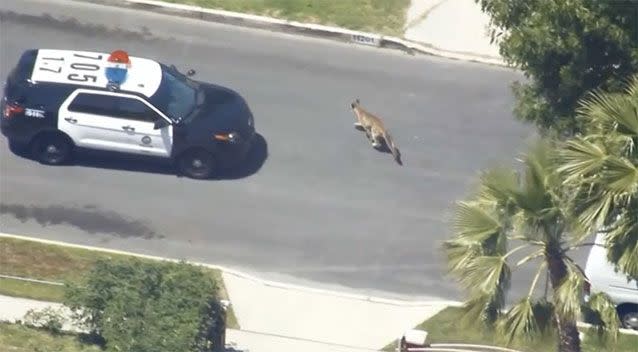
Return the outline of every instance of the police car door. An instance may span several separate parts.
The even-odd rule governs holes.
[[[60,107],[58,114],[58,129],[66,133],[74,142],[79,147],[102,150],[130,153],[139,148],[131,145],[126,129],[129,124],[126,119],[114,117],[116,103],[114,93],[84,89],[78,89],[71,94]]]
[[[126,132],[128,136],[128,140],[131,146],[135,146],[135,153],[139,154],[163,157],[170,157],[171,155],[173,140],[173,127],[171,124],[171,120],[147,102],[141,98],[133,95],[121,95],[117,97],[116,109],[118,115],[127,118]],[[154,127],[159,123],[157,128]]]

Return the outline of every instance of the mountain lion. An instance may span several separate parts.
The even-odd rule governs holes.
[[[401,155],[391,136],[380,118],[362,108],[358,98],[350,104],[357,120],[354,124],[355,128],[365,131],[367,137],[375,149],[380,149],[383,145],[382,140],[393,155],[394,159],[399,165],[403,165],[401,159]]]

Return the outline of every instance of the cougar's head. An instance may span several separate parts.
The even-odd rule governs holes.
[[[354,100],[351,104],[351,108],[353,109],[357,107],[360,103],[359,99],[357,98],[356,97],[355,102]]]

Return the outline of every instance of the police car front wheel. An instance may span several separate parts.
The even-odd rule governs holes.
[[[44,134],[35,139],[32,146],[32,151],[35,158],[40,162],[44,164],[55,165],[59,165],[65,163],[70,159],[72,150],[72,145],[70,141],[62,135],[56,134]]]
[[[198,179],[205,179],[211,177],[215,171],[215,157],[210,153],[203,150],[196,149],[194,150],[187,151],[180,156],[177,161],[177,165],[180,172],[191,178]]]

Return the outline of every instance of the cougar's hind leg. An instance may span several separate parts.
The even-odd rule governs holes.
[[[371,131],[369,129],[365,129],[364,127],[365,134],[367,138],[371,143],[373,139],[372,140]]]
[[[381,138],[381,136],[377,134],[373,134],[372,132],[370,142],[371,140],[372,146],[376,149],[378,149],[382,147],[382,144],[380,140]]]

